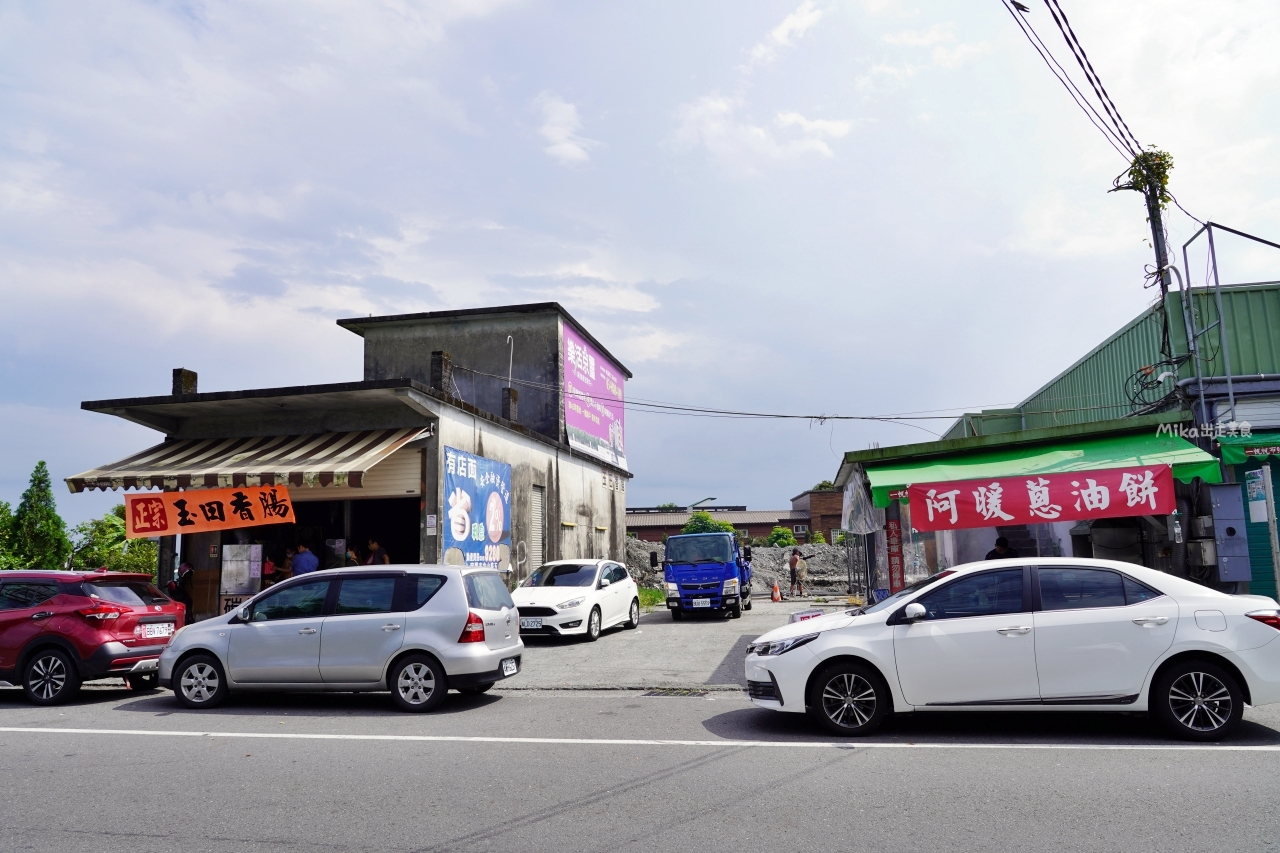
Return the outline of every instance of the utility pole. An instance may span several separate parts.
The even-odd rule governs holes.
[[[1167,189],[1170,172],[1174,164],[1171,155],[1152,146],[1138,153],[1133,159],[1128,170],[1113,181],[1113,191],[1132,190],[1143,194],[1152,236],[1152,244],[1156,258],[1155,280],[1159,283],[1161,312],[1165,314],[1161,350],[1166,359],[1172,359],[1172,346],[1167,315],[1166,301],[1171,285],[1168,250],[1161,212],[1171,199]]]

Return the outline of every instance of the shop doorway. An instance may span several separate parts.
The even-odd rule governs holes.
[[[392,564],[417,564],[420,559],[420,500],[416,497],[408,498],[368,499],[350,502],[350,538],[362,563],[368,559],[368,540],[371,536],[386,550]]]

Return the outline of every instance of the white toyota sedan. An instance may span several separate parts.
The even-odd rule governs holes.
[[[603,629],[620,623],[631,629],[638,627],[640,615],[637,585],[622,564],[613,561],[594,560],[564,560],[543,564],[521,583],[511,595],[519,611],[521,636],[542,635],[552,636],[577,635],[588,641],[595,641]]]
[[[844,611],[774,629],[749,645],[745,664],[749,695],[755,705],[783,712],[806,713],[831,733],[856,736],[873,732],[889,713],[959,710],[1029,710],[1146,711],[1173,733],[1192,740],[1215,740],[1226,736],[1240,721],[1245,707],[1280,702],[1280,610],[1275,600],[1260,596],[1223,594],[1181,578],[1126,563],[1090,559],[1040,558],[981,562],[943,571],[863,610]]]

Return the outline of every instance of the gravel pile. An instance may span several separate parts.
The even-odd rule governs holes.
[[[808,579],[804,588],[820,593],[844,593],[847,583],[847,553],[843,546],[809,545],[799,548],[808,565]],[[776,579],[784,595],[789,590],[789,559],[792,548],[752,547],[753,594],[768,596]],[[656,550],[660,561],[665,557],[665,547],[660,543],[646,542],[634,539],[627,539],[626,566],[641,587],[662,588],[664,579],[661,565],[656,569],[650,568],[649,553]]]

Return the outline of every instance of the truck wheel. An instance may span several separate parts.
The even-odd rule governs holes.
[[[748,594],[748,597],[744,601],[742,605],[742,609],[748,611],[752,609],[752,605],[753,603],[751,598]]]
[[[683,613],[679,608],[670,610],[673,621],[682,621],[683,617]]]
[[[742,606],[740,602],[734,604],[730,609],[729,614],[730,618],[735,619],[741,618],[742,612]]]

